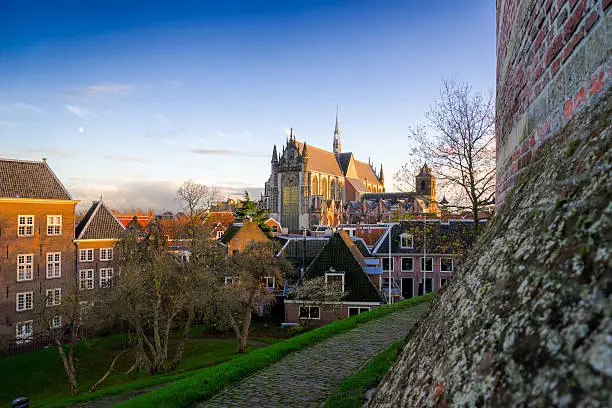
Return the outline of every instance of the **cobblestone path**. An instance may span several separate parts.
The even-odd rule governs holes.
[[[422,304],[374,320],[360,325],[348,332],[338,335],[293,354],[286,356],[271,366],[258,372],[235,386],[226,390],[209,400],[197,405],[198,408],[211,407],[247,407],[251,408],[262,407],[320,407],[337,388],[345,378],[354,374],[372,357],[398,339],[404,337],[429,304]]]

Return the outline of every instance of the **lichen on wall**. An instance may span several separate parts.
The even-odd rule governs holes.
[[[610,126],[612,91],[608,89],[549,138],[530,159],[530,163],[508,194],[504,203],[463,262],[452,281],[435,297],[426,316],[414,330],[398,361],[379,386],[368,406],[375,407],[612,407],[612,136]]]

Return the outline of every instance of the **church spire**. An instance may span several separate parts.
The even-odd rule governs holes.
[[[333,143],[333,150],[334,154],[339,154],[343,151],[341,151],[341,146],[340,133],[338,119],[339,113],[338,106],[337,104],[336,118],[334,134]]]
[[[276,145],[274,145],[272,156],[272,162],[274,163],[278,163],[278,158]]]

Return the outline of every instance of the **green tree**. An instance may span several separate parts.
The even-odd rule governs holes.
[[[241,200],[236,212],[236,221],[243,221],[246,219],[251,219],[252,221],[257,223],[262,230],[269,238],[273,238],[272,229],[264,223],[269,217],[267,211],[259,207],[257,202],[251,200],[249,193],[245,190],[244,200]]]

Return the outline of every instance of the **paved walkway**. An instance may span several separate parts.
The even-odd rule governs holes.
[[[235,386],[198,405],[198,408],[209,407],[271,407],[320,407],[337,388],[345,378],[354,374],[373,356],[387,347],[396,340],[405,336],[426,308],[428,304],[422,304],[360,325],[351,331],[338,335],[299,352],[286,356],[271,366],[256,373]]]

